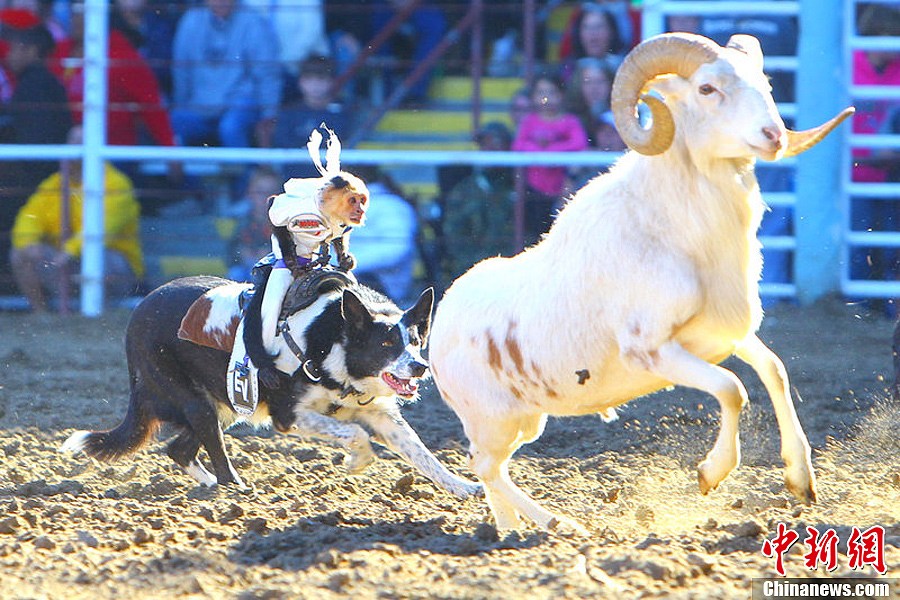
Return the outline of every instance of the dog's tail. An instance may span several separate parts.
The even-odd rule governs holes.
[[[143,412],[132,403],[123,421],[115,428],[105,431],[76,431],[62,445],[59,450],[76,454],[83,452],[89,456],[102,461],[110,461],[135,452],[145,445],[156,432],[159,426],[155,418]]]

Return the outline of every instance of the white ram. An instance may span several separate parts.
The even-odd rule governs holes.
[[[513,257],[483,260],[454,282],[437,308],[429,351],[434,378],[443,397],[460,418],[470,442],[471,468],[483,482],[497,528],[516,528],[523,516],[546,528],[578,525],[541,507],[510,480],[507,463],[516,449],[541,435],[547,415],[609,414],[615,406],[674,384],[696,388],[715,396],[722,408],[721,428],[713,448],[699,466],[699,488],[704,494],[718,485],[740,462],[738,419],[748,394],[736,375],[716,364],[733,354],[752,365],[772,399],[781,435],[786,487],[803,502],[815,500],[816,486],[808,443],[793,407],[787,374],[781,361],[755,334],[763,317],[758,289],[762,260],[756,234],[764,208],[754,171],[755,159],[774,160],[810,149],[852,111],[852,107],[820,127],[797,133],[786,129],[773,100],[757,39],[736,34],[724,48],[699,35],[666,34],[644,41],[628,55],[615,79],[612,104],[619,132],[631,149],[608,174],[595,178],[569,200],[542,242]],[[653,113],[651,127],[642,129],[634,110],[642,99]]]

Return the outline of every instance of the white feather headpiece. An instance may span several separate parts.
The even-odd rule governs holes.
[[[307,146],[308,151],[313,162],[317,170],[323,177],[338,174],[340,171],[340,163],[341,143],[337,135],[323,123],[319,126],[329,134],[325,155],[326,161],[326,167],[322,164],[320,154],[323,138],[320,132],[316,128],[311,132]]]

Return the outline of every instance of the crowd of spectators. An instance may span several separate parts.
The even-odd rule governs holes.
[[[107,140],[109,144],[192,145],[303,148],[310,131],[324,121],[345,141],[355,135],[370,96],[365,88],[376,71],[386,90],[395,90],[441,42],[468,7],[464,0],[358,0],[351,2],[264,0],[111,0],[110,11]],[[546,25],[553,10],[564,14],[564,25],[554,38],[549,31],[538,30],[536,76],[509,99],[508,120],[478,131],[474,137],[480,148],[531,151],[625,150],[611,119],[609,97],[615,70],[640,37],[640,11],[628,0],[563,1],[538,2],[538,27]],[[0,141],[7,143],[63,143],[71,126],[81,123],[84,98],[84,4],[42,0],[17,0],[0,12]],[[444,255],[445,274],[452,276],[478,257],[514,251],[493,238],[511,223],[512,169],[445,168],[440,187],[444,234],[471,240],[464,257]],[[666,22],[668,30],[694,31],[723,43],[735,30],[758,36],[767,55],[788,56],[797,53],[797,17],[748,15],[670,16]],[[534,242],[547,230],[560,203],[590,175],[583,170],[560,167],[526,168],[526,243]],[[0,268],[3,272],[14,217],[36,187],[59,167],[57,162],[0,163]],[[502,15],[490,4],[484,26],[487,63],[500,74],[524,78],[522,14]],[[232,217],[281,178],[314,176],[311,163],[248,167],[232,184]],[[198,186],[175,161],[168,163],[164,180],[150,182],[138,163],[124,161],[111,165],[131,181],[144,214],[155,214],[159,187],[183,190]],[[882,85],[900,84],[900,60],[896,53],[858,52],[853,60],[855,83]],[[855,132],[897,132],[900,112],[888,100],[859,103],[853,126]],[[896,181],[899,171],[895,154],[857,149],[853,178],[857,181]],[[857,17],[861,34],[898,36],[897,7],[876,3]],[[415,108],[425,103],[431,78],[441,71],[467,73],[468,62],[447,60],[406,88],[405,106]],[[855,223],[895,229],[890,202],[861,203]],[[871,252],[853,263],[857,271],[898,272],[896,256],[883,251],[872,266]],[[765,191],[789,191],[794,183],[785,169],[762,170],[760,178]],[[791,233],[791,210],[777,210],[767,215],[763,233]],[[772,80],[777,102],[793,101],[793,73],[775,71]],[[483,198],[491,210],[486,213],[455,200],[466,194]],[[242,241],[251,239],[253,210],[240,217]],[[769,271],[778,279],[786,277],[791,265],[773,258]],[[366,68],[348,72],[355,61],[370,54]],[[380,35],[383,43],[369,47]]]
[[[324,121],[345,140],[351,136],[360,112],[343,108],[345,103],[359,98],[332,88],[338,71],[347,69],[376,31],[400,12],[409,11],[411,20],[387,39],[378,53],[395,84],[440,41],[447,27],[441,9],[427,2],[413,8],[399,0],[356,1],[337,29],[327,30],[324,1],[287,2],[252,0],[111,0],[109,12],[106,142],[113,145],[218,145],[232,147],[303,147],[311,130]],[[85,99],[84,62],[85,7],[82,1],[12,0],[0,4],[0,143],[29,144],[62,144],[82,120]],[[0,293],[13,291],[10,258],[13,226],[29,199],[61,166],[55,161],[0,161]],[[135,161],[121,161],[109,166],[128,180],[144,214],[157,214],[162,200],[181,198],[168,190],[192,190],[203,184],[185,176],[181,164],[169,161],[163,181]],[[233,199],[260,183],[253,169],[235,179]],[[284,165],[277,178],[313,175],[305,165]],[[409,94],[422,102],[428,82],[425,77]]]

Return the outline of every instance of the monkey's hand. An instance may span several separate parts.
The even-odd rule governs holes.
[[[343,271],[348,272],[355,268],[356,264],[356,260],[354,256],[348,252],[343,254],[339,258],[339,268]]]

